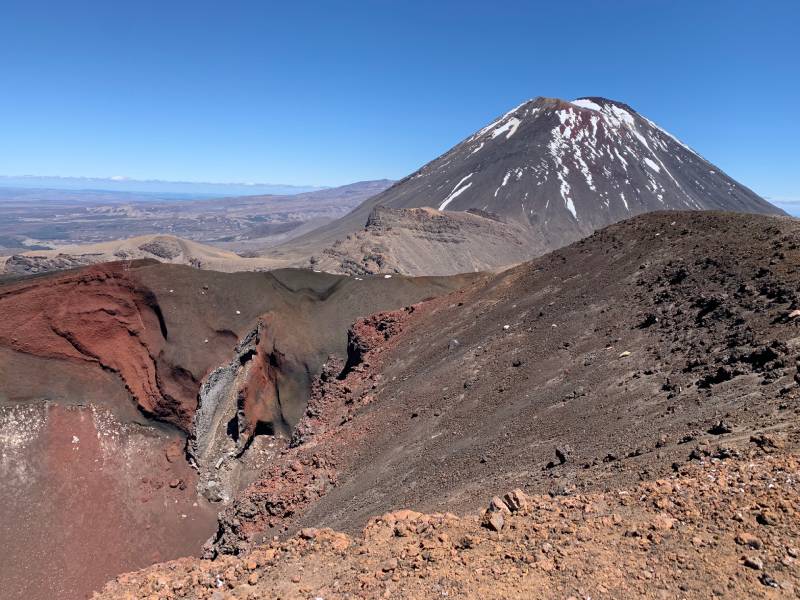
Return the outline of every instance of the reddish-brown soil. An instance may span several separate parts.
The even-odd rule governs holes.
[[[34,404],[0,408],[0,543],[3,547],[2,598],[84,598],[118,572],[164,560],[195,553],[213,526],[216,512],[196,496],[194,472],[183,458],[183,438],[174,431],[154,427],[120,423],[110,411],[98,406],[89,407]]]
[[[800,517],[800,492],[797,474],[800,462],[795,454],[770,456],[752,446],[742,457],[727,460],[707,459],[668,477],[604,493],[528,497],[516,492],[513,514],[501,498],[490,503],[500,511],[486,515],[424,514],[408,510],[391,512],[370,520],[363,532],[353,537],[327,529],[306,528],[290,539],[267,544],[242,557],[225,556],[215,561],[180,560],[119,577],[94,598],[100,599],[278,599],[415,598],[535,598],[565,600],[595,598],[792,598],[800,594]]]

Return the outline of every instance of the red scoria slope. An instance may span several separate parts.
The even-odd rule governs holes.
[[[201,553],[202,542],[214,532],[214,513],[219,510],[198,493],[204,476],[190,468],[185,455],[187,433],[196,439],[198,392],[206,377],[240,359],[234,348],[256,330],[261,331],[246,373],[222,400],[220,437],[231,436],[228,418],[236,413],[242,441],[272,431],[291,430],[303,413],[313,377],[329,353],[346,354],[347,328],[358,315],[389,309],[453,290],[475,277],[429,278],[348,278],[296,270],[261,273],[220,273],[151,262],[105,264],[101,266],[0,282],[0,546],[6,550],[0,565],[1,598],[12,600],[79,600],[117,573],[189,553]],[[252,477],[249,464],[224,482],[232,494]],[[44,556],[50,566],[48,573],[32,573]],[[257,446],[252,455],[263,456]]]
[[[272,598],[284,600],[323,598],[327,600],[385,598],[427,599],[432,597],[575,600],[593,598],[791,598],[800,593],[799,547],[800,503],[797,474],[800,463],[796,455],[765,456],[754,443],[745,456],[727,461],[712,459],[682,469],[680,474],[607,493],[527,497],[517,491],[510,509],[503,500],[494,500],[502,525],[499,531],[483,526],[477,515],[459,517],[451,513],[425,514],[408,510],[395,511],[370,520],[361,534],[351,536],[328,529],[304,529],[291,539],[264,544],[243,558],[226,556],[214,561],[183,559],[117,578],[95,600],[250,599]]]
[[[167,331],[159,305],[153,293],[131,278],[123,262],[92,267],[48,280],[44,286],[41,279],[27,280],[0,290],[0,312],[4,317],[0,322],[0,345],[19,352],[41,357],[92,363],[119,374],[141,410],[188,431],[191,424],[198,384],[188,371],[164,361],[162,353],[167,337]]]
[[[361,311],[372,311],[448,291],[468,281],[469,277],[372,280],[356,281],[345,278],[299,271],[224,274],[144,261],[102,264],[67,273],[23,279],[0,287],[0,349],[34,357],[67,361],[78,366],[88,364],[118,374],[141,411],[190,432],[200,383],[210,370],[231,360],[234,344],[261,320],[268,329],[263,337],[282,352],[299,379],[297,395],[283,389],[283,415],[271,415],[269,397],[265,408],[252,401],[258,390],[251,390],[246,408],[253,413],[252,426],[263,417],[285,419],[294,424],[303,410],[310,377],[306,371],[316,371],[327,353],[344,350],[346,326]],[[7,381],[1,385],[6,393],[25,382]]]

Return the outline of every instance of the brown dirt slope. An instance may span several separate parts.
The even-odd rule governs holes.
[[[401,273],[409,275],[445,275],[468,272],[497,270],[502,266],[510,266],[528,259],[533,255],[542,254],[546,249],[528,230],[515,223],[508,223],[491,214],[478,212],[446,212],[428,208],[395,209],[376,207],[370,215],[364,229],[339,240],[311,258],[307,264],[312,268],[329,272],[359,275],[381,273]]]
[[[329,529],[306,528],[293,538],[264,545],[244,557],[224,557],[215,561],[184,559],[118,578],[94,597],[98,599],[260,599],[428,598],[432,597],[541,599],[632,598],[791,598],[799,592],[798,546],[800,498],[796,473],[800,463],[796,455],[773,457],[751,449],[746,457],[724,461],[708,459],[668,477],[611,492],[529,497],[517,491],[490,503],[498,512],[489,513],[499,530],[484,525],[486,517],[395,511],[371,520],[355,538]]]

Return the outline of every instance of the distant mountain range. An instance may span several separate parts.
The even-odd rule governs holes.
[[[301,186],[265,183],[236,183],[190,182],[155,180],[140,180],[123,177],[113,177],[101,178],[22,175],[24,176],[0,176],[0,186],[5,187],[36,188],[45,188],[61,190],[95,190],[144,193],[157,195],[161,198],[167,198],[171,196],[210,197],[266,194],[283,195],[326,189],[319,186]]]

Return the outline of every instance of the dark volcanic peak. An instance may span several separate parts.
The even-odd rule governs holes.
[[[647,211],[669,209],[716,209],[779,214],[779,210],[723,173],[686,145],[623,103],[596,97],[587,97],[570,102],[548,98],[538,98],[521,104],[485,127],[441,157],[425,166],[407,180],[386,192],[398,204],[422,200],[441,210],[462,210],[476,208],[493,211],[535,225],[546,223],[587,233],[597,227]]]
[[[734,180],[682,142],[624,103],[597,97],[586,97],[570,101],[541,97],[520,104],[400,182],[369,199],[347,216],[300,239],[294,249],[313,252],[363,228],[372,209],[378,205],[394,209],[430,207],[443,211],[480,210],[493,213],[507,223],[523,226],[530,238],[528,258],[562,247],[607,225],[646,212],[661,210],[715,210],[771,214],[786,214]],[[452,252],[462,251],[460,246],[452,246]],[[496,266],[508,263],[498,259]]]

